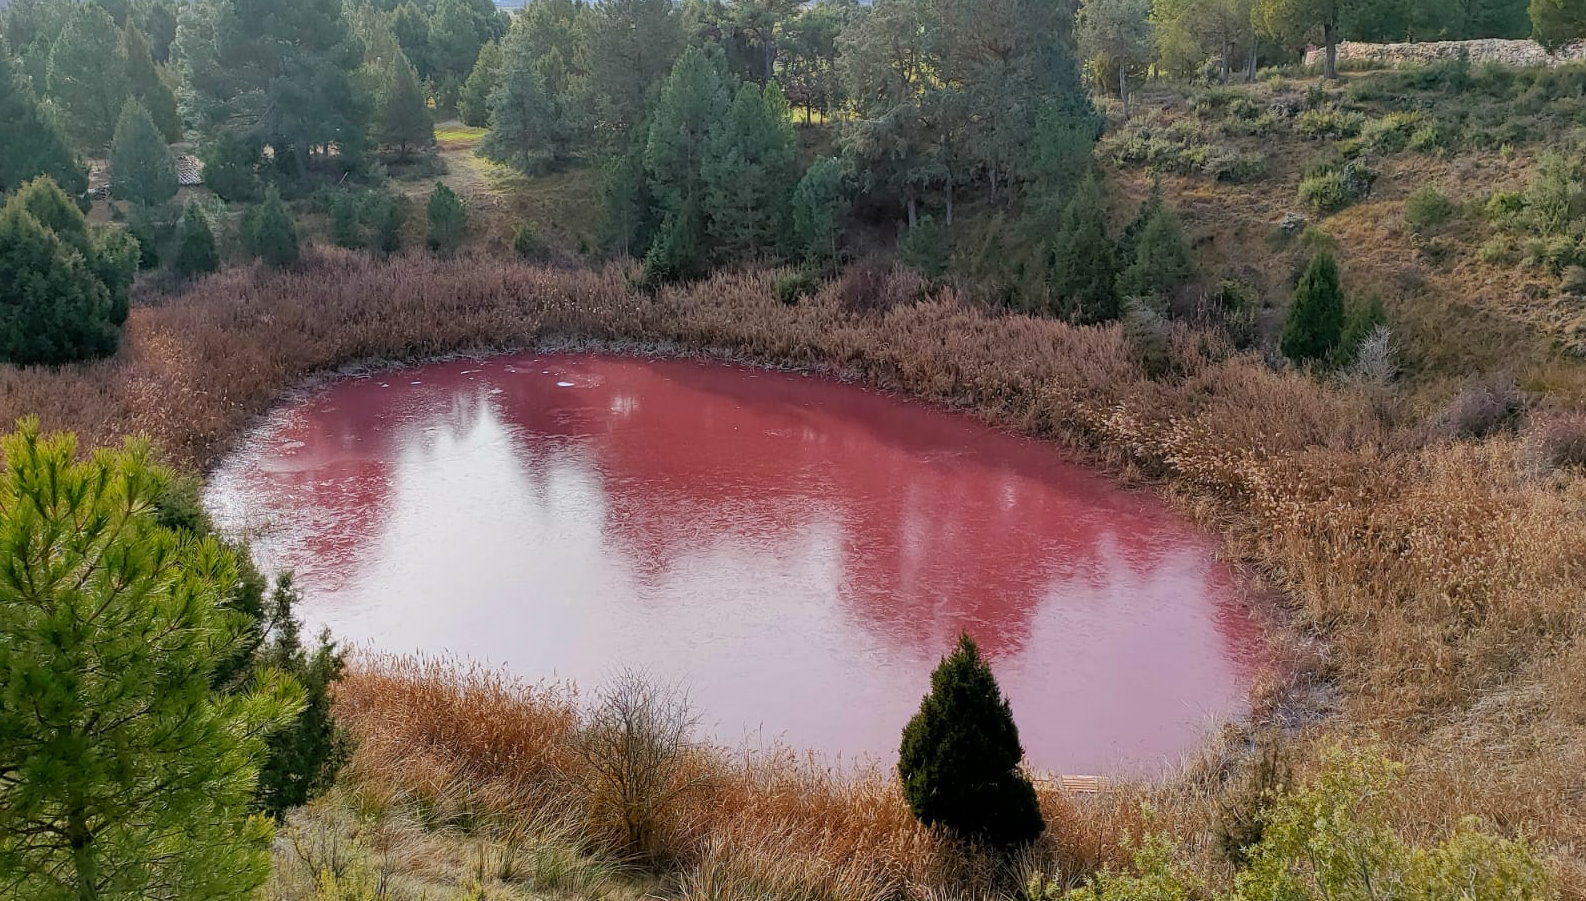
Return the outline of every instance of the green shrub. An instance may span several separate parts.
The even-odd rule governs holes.
[[[244,233],[249,252],[270,266],[278,268],[293,265],[299,259],[299,244],[296,226],[277,189],[272,185],[267,189],[264,201],[249,212],[244,224]]]
[[[408,214],[408,201],[404,196],[379,193],[370,195],[362,215],[370,224],[372,231],[370,245],[379,255],[388,255],[400,252],[402,245],[402,233]]]
[[[1033,786],[1019,768],[1024,753],[1008,703],[973,640],[964,633],[955,650],[944,658],[931,676],[931,690],[903,732],[898,766],[904,794],[915,817],[927,825],[939,824],[963,838],[1005,849],[1026,845],[1043,833],[1044,825]]]
[[[1305,177],[1300,184],[1299,193],[1300,199],[1313,209],[1322,213],[1336,212],[1368,195],[1377,175],[1360,161],[1350,161],[1337,168],[1324,168]]]
[[[1404,213],[1405,222],[1417,234],[1427,234],[1443,226],[1452,218],[1454,211],[1453,205],[1446,195],[1433,186],[1425,185],[1415,191],[1406,202]]]
[[[517,227],[513,234],[512,245],[514,253],[521,259],[530,260],[539,258],[545,252],[545,246],[535,225],[531,222],[524,222]]]
[[[461,199],[451,188],[443,183],[437,183],[430,195],[426,208],[427,224],[427,243],[432,252],[448,257],[460,248],[467,235],[468,223],[468,212]]]
[[[898,245],[899,259],[906,265],[928,278],[938,278],[946,273],[952,252],[952,235],[950,227],[929,215],[921,217],[905,234]]]
[[[214,141],[204,146],[200,152],[205,185],[226,201],[251,202],[258,199],[262,193],[259,172],[262,165],[262,149],[256,141],[228,130],[223,130]]]
[[[349,249],[357,249],[364,245],[361,229],[360,202],[351,192],[339,191],[332,195],[329,202],[329,212],[332,241],[338,246]]]
[[[1399,153],[1409,148],[1416,132],[1424,126],[1424,117],[1418,113],[1401,113],[1389,114],[1379,119],[1372,120],[1365,125],[1360,134],[1363,146],[1377,154],[1389,155]]]
[[[1315,255],[1298,283],[1280,342],[1282,354],[1297,363],[1321,362],[1329,358],[1339,343],[1344,325],[1345,305],[1337,262],[1331,253],[1323,251]]]
[[[1235,184],[1249,183],[1260,179],[1266,174],[1267,162],[1265,155],[1257,152],[1244,152],[1220,149],[1210,149],[1206,155],[1200,167],[1201,173],[1216,181]]]
[[[196,204],[188,203],[177,229],[177,247],[173,267],[176,274],[185,279],[216,271],[219,267],[219,256],[213,232],[207,218]]]
[[[795,269],[783,270],[776,275],[774,282],[774,292],[780,302],[790,305],[795,304],[805,297],[815,295],[823,282],[817,273],[807,268],[800,267]]]
[[[1586,203],[1586,189],[1581,180],[1579,167],[1575,161],[1562,153],[1548,152],[1542,155],[1525,191],[1525,220],[1530,229],[1540,235],[1549,235],[1564,232],[1573,220],[1580,216]]]
[[[1318,139],[1332,139],[1356,137],[1360,134],[1365,124],[1365,117],[1358,113],[1342,111],[1335,106],[1307,110],[1300,115],[1296,122],[1296,130],[1303,136]]]

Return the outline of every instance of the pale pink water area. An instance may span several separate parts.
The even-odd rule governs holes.
[[[980,642],[1009,696],[1033,767],[1077,774],[1151,770],[1191,749],[1217,722],[1242,715],[1263,644],[1213,540],[1145,494],[1120,490],[1043,443],[998,432],[967,417],[822,378],[706,363],[596,355],[529,355],[436,364],[340,381],[278,411],[212,479],[209,502],[223,528],[251,533],[262,566],[295,570],[310,626],[328,625],[341,640],[391,651],[446,653],[503,665],[523,677],[571,679],[592,688],[626,665],[686,684],[710,735],[729,744],[783,742],[841,759],[894,760],[900,731],[928,687],[930,670],[963,629]]]

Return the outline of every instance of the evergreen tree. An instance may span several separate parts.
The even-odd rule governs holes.
[[[842,164],[835,158],[823,157],[811,165],[795,187],[792,202],[794,229],[802,255],[807,262],[830,265],[836,260],[843,219],[849,206]]]
[[[106,287],[110,302],[109,318],[112,325],[118,327],[125,323],[130,310],[130,290],[139,267],[140,247],[136,238],[124,228],[104,228],[93,235],[90,265],[96,276]]]
[[[1280,342],[1283,355],[1298,363],[1326,361],[1339,345],[1344,325],[1345,306],[1339,271],[1335,258],[1330,252],[1320,251],[1313,258],[1299,281]]]
[[[664,83],[652,117],[644,163],[650,179],[650,190],[660,208],[667,214],[676,217],[689,205],[699,208],[704,202],[705,186],[703,170],[711,139],[734,102],[727,92],[720,53],[691,46],[681,54]]]
[[[1129,76],[1131,72],[1148,64],[1155,58],[1157,49],[1150,16],[1153,0],[1083,0],[1078,15],[1078,36],[1081,48],[1087,60],[1101,72],[1107,73],[1107,83],[1117,88],[1125,117],[1130,111]]]
[[[170,5],[162,0],[158,0],[148,6],[146,30],[152,59],[155,63],[163,65],[169,63],[171,47],[175,39],[177,30],[177,17]]]
[[[491,0],[434,0],[429,18],[428,44],[431,56],[429,76],[434,83],[444,87],[437,91],[437,105],[445,110],[455,106],[457,94],[476,63],[477,57],[484,45],[503,36],[501,21]]]
[[[272,267],[283,267],[293,265],[299,258],[298,234],[293,220],[275,187],[271,186],[267,190],[263,202],[249,213],[244,226],[245,235],[251,252]]]
[[[555,98],[548,91],[536,59],[528,46],[529,33],[520,21],[509,33],[502,46],[502,65],[500,79],[489,100],[491,130],[480,143],[477,152],[483,157],[527,173],[541,173],[560,159],[565,152],[566,135]]]
[[[1533,37],[1546,48],[1554,50],[1586,36],[1586,0],[1530,0],[1529,11],[1533,29]]]
[[[399,252],[402,246],[402,230],[406,221],[408,211],[406,198],[382,193],[372,195],[365,215],[373,228],[371,247],[381,255],[387,255]]]
[[[358,200],[352,192],[342,191],[332,195],[329,204],[331,235],[333,242],[338,246],[349,249],[356,249],[364,245],[360,230],[361,220]]]
[[[1119,275],[1117,293],[1124,298],[1162,298],[1189,278],[1192,271],[1191,259],[1178,218],[1157,196],[1154,203],[1148,201],[1143,217],[1130,240],[1120,242],[1121,248],[1127,247],[1127,264]]]
[[[459,116],[465,124],[475,127],[484,127],[490,123],[490,99],[501,79],[502,57],[500,42],[491,41],[481,48],[472,71],[463,85],[459,100]]]
[[[1107,234],[1105,211],[1099,180],[1093,177],[1081,184],[1062,214],[1060,228],[1053,242],[1049,287],[1054,296],[1057,312],[1075,322],[1090,323],[1110,321],[1118,318],[1122,310],[1115,288],[1116,272],[1115,249]]]
[[[622,256],[629,256],[647,247],[655,225],[641,147],[636,147],[621,155],[610,158],[603,168],[601,186],[601,243],[607,249]]]
[[[340,679],[345,667],[344,658],[325,631],[313,651],[303,648],[293,610],[298,597],[289,575],[283,576],[274,589],[265,632],[266,640],[258,659],[259,666],[291,674],[304,690],[304,706],[294,719],[268,737],[268,754],[259,776],[258,807],[278,819],[289,809],[303,804],[328,788],[349,754],[349,739],[331,716],[330,686]]]
[[[109,160],[111,189],[114,196],[134,203],[153,206],[167,202],[177,193],[178,187],[174,158],[163,137],[149,113],[136,98],[127,99],[116,128]]]
[[[430,249],[440,255],[448,256],[456,252],[466,237],[468,225],[468,213],[460,197],[450,188],[443,183],[437,183],[429,198],[427,205],[427,242]]]
[[[154,509],[171,475],[150,464],[146,442],[80,461],[72,436],[40,436],[36,421],[24,421],[18,432],[0,441],[5,463],[0,476],[0,537],[14,560],[0,580],[0,737],[0,867],[0,883],[27,898],[252,898],[269,873],[271,833],[268,822],[248,816],[267,734],[299,712],[303,691],[285,676],[269,677],[242,693],[216,693],[210,680],[226,655],[247,638],[247,621],[224,607],[238,573],[233,554],[211,540],[194,540],[159,524]]]
[[[182,139],[182,125],[174,92],[166,85],[157,72],[147,38],[130,20],[122,32],[122,54],[126,64],[126,82],[130,96],[139,100],[149,113],[167,143],[175,143]]]
[[[195,203],[188,203],[177,228],[177,249],[173,267],[180,277],[188,279],[216,271],[219,267],[219,256],[214,235],[208,219]]]
[[[21,365],[62,363],[111,353],[116,345],[109,293],[80,251],[33,216],[17,194],[0,211],[0,361]]]
[[[1376,330],[1386,324],[1386,310],[1380,297],[1374,296],[1364,302],[1353,306],[1348,309],[1338,345],[1334,351],[1332,363],[1341,366],[1349,366],[1355,362],[1362,347]]]
[[[701,247],[703,228],[696,205],[690,202],[680,213],[668,216],[661,224],[643,262],[643,287],[647,290],[654,290],[664,285],[685,282],[701,277],[704,273],[704,255]]]
[[[87,192],[87,170],[75,158],[65,137],[52,117],[46,115],[26,83],[25,78],[13,63],[4,45],[0,41],[0,193],[9,193],[27,181],[41,175],[49,177],[69,195],[79,198]]]
[[[710,135],[700,172],[704,187],[704,212],[714,253],[725,259],[771,250],[789,230],[791,198],[797,178],[797,146],[786,98],[774,82],[762,88],[752,82],[743,82],[725,118]]]
[[[1044,825],[1033,786],[1019,769],[1023,753],[1010,707],[974,642],[966,633],[931,675],[931,690],[904,730],[900,749],[899,772],[907,801],[916,818],[926,825],[940,824],[960,837],[1007,849],[1026,845],[1042,833]]]
[[[262,149],[254,139],[228,131],[223,131],[201,149],[200,158],[204,165],[204,184],[224,200],[235,202],[252,202],[261,196],[262,187],[258,172],[262,162]]]
[[[77,148],[96,155],[109,145],[127,94],[126,67],[116,26],[110,15],[96,3],[83,3],[74,6],[50,52],[47,94],[60,112],[62,126]]]
[[[594,100],[597,135],[615,152],[624,152],[635,141],[642,146],[647,138],[641,126],[654,99],[656,90],[667,78],[684,43],[681,23],[673,0],[603,0],[592,5],[581,23],[584,36],[580,43],[587,49],[589,87]]]
[[[388,62],[376,117],[376,132],[378,141],[384,145],[398,147],[399,159],[407,160],[411,146],[428,146],[434,139],[433,123],[416,72],[398,48]]]

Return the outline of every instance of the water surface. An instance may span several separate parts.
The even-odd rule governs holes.
[[[1218,722],[1243,713],[1261,642],[1213,541],[1146,494],[1124,491],[1069,461],[1051,445],[998,432],[961,415],[819,378],[695,362],[580,355],[507,357],[431,365],[338,382],[276,412],[212,478],[208,501],[222,527],[255,534],[255,551],[266,570],[293,569],[304,594],[303,617],[348,642],[387,650],[455,654],[506,666],[522,676],[567,678],[592,687],[626,664],[686,683],[708,733],[727,743],[787,743],[844,758],[894,759],[899,733],[928,686],[930,670],[963,630],[980,642],[1010,697],[1030,761],[1037,768],[1068,773],[1142,772],[1178,758]]]

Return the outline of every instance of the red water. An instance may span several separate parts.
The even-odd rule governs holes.
[[[1216,722],[1241,715],[1262,644],[1212,540],[1144,494],[1121,491],[1045,444],[1000,433],[962,416],[824,379],[712,364],[581,355],[508,357],[433,365],[342,381],[278,412],[212,480],[209,501],[223,527],[255,533],[255,550],[266,570],[295,569],[310,626],[327,625],[344,641],[395,651],[444,652],[504,665],[522,676],[568,678],[593,687],[622,666],[638,666],[687,685],[707,732],[728,743],[781,741],[838,756],[889,760],[939,658],[965,629],[982,645],[1011,701],[1032,766],[1067,773],[1141,772],[1187,752]]]

